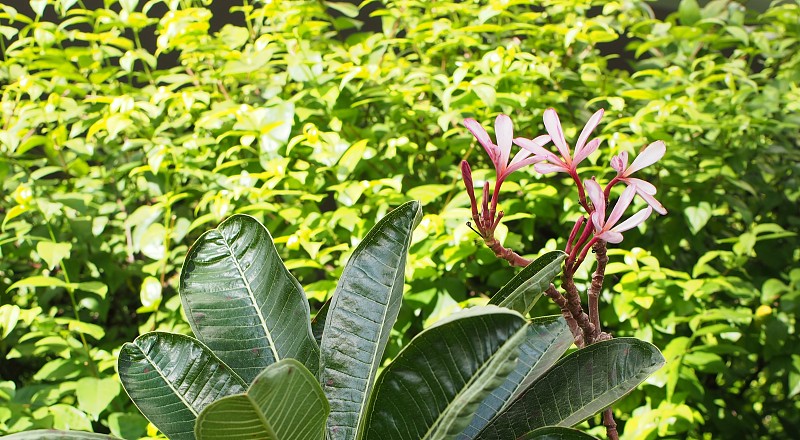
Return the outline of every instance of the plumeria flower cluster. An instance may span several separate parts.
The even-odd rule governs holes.
[[[611,166],[617,174],[604,188],[593,178],[581,180],[577,166],[598,149],[600,138],[589,139],[603,117],[604,110],[599,110],[593,114],[583,128],[573,149],[568,145],[558,115],[552,107],[544,112],[544,124],[547,134],[533,138],[513,137],[513,126],[510,118],[502,114],[497,117],[495,124],[496,144],[492,141],[485,129],[474,119],[465,119],[464,124],[486,151],[495,167],[496,177],[491,197],[487,181],[483,188],[483,198],[480,209],[475,195],[470,166],[466,161],[462,161],[462,174],[470,198],[472,214],[478,233],[497,254],[515,264],[522,258],[499,245],[493,237],[496,228],[503,216],[503,212],[496,212],[502,184],[511,173],[531,164],[536,172],[543,174],[563,172],[569,175],[577,186],[580,202],[588,216],[579,218],[572,230],[565,251],[569,256],[566,263],[568,267],[577,268],[593,245],[601,240],[610,243],[622,242],[622,233],[636,227],[645,221],[653,211],[663,215],[668,211],[655,199],[656,189],[651,183],[631,175],[661,159],[667,150],[663,141],[657,141],[650,144],[628,165],[628,152],[622,152],[611,159]],[[637,195],[649,205],[620,223],[623,216]],[[612,187],[623,182],[626,186],[608,216],[606,212]],[[520,148],[509,162],[513,143]],[[551,142],[556,146],[557,154],[545,148]]]

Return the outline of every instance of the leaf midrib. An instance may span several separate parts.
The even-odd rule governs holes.
[[[504,357],[509,358],[508,350],[514,350],[514,347],[509,348],[508,344],[513,344],[517,349],[522,342],[521,340],[527,331],[527,323],[516,331],[513,336],[509,338],[491,355],[487,359],[475,372],[470,379],[459,392],[455,395],[443,412],[442,411],[423,436],[421,440],[430,440],[434,438],[430,436],[439,431],[441,421],[445,420],[445,415],[449,415],[452,411],[459,411],[465,406],[463,405],[457,408],[453,408],[450,404],[458,402],[460,397],[472,391],[473,385],[483,378],[488,369],[493,363],[497,364],[493,372],[500,368],[502,363],[497,356],[502,353]]]
[[[397,283],[399,267],[403,264],[407,257],[402,254],[400,259],[394,270],[394,274],[392,278],[393,282],[391,286],[387,286],[389,290],[386,307],[383,307],[383,311],[380,322],[381,323],[380,330],[373,345],[371,360],[369,364],[369,374],[367,378],[367,385],[364,390],[360,395],[364,397],[360,398],[357,420],[354,429],[355,436],[359,439],[364,436],[360,434],[366,415],[364,409],[367,405],[367,397],[368,391],[371,391],[373,379],[377,370],[374,366],[376,361],[379,343],[385,331],[386,316],[389,310],[390,300],[391,296]],[[411,234],[407,231],[402,231],[405,235],[405,241],[408,242]],[[393,224],[389,223],[388,226],[394,228]],[[391,331],[391,325],[388,330]]]
[[[543,279],[552,279],[560,270],[560,264],[563,259],[559,256],[547,264],[530,278],[522,282],[505,298],[499,302],[498,306],[508,307],[514,309],[508,306],[512,305],[519,298],[524,296],[527,291],[536,286],[541,286]],[[543,290],[547,288],[546,284],[545,286]],[[528,313],[527,309],[524,313]]]
[[[577,413],[578,415],[581,411],[586,412],[584,409],[598,401],[603,401],[602,396],[603,397],[620,388],[624,388],[624,385],[634,382],[639,382],[639,378],[644,375],[646,377],[651,373],[647,371],[654,366],[650,365],[639,370],[639,372],[625,380],[619,382],[605,392],[600,394],[600,396],[589,401],[576,411],[573,411],[571,416],[562,419],[558,426],[565,426],[569,427],[581,421],[595,413],[596,410],[582,416],[574,422],[571,421]],[[562,424],[569,420],[570,420],[570,424],[568,425]],[[632,392],[634,388],[633,388],[627,393],[623,393],[622,395]],[[617,396],[618,398],[622,396]]]
[[[168,379],[167,375],[163,372],[151,357],[145,352],[143,348],[137,344],[136,346],[139,348],[142,354],[158,373],[167,385],[172,391],[191,412],[197,418],[198,414],[190,403],[184,399],[181,393],[179,393],[177,389],[173,387],[172,383]]]
[[[220,233],[223,242],[231,257],[238,272],[244,283],[253,306],[261,323],[269,343],[269,347],[273,354],[274,360],[276,362],[281,359],[275,348],[275,344],[271,334],[271,332],[259,307],[249,281],[247,278],[241,265],[224,235]]]

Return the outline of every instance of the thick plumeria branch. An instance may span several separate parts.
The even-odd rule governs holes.
[[[480,210],[474,191],[471,168],[467,161],[462,161],[462,175],[470,200],[474,230],[497,256],[515,266],[526,266],[530,260],[505,247],[493,235],[504,215],[502,211],[497,211],[502,184],[511,173],[528,165],[534,165],[534,170],[541,174],[564,172],[571,177],[577,188],[579,202],[587,215],[578,218],[570,231],[564,250],[567,255],[561,277],[562,294],[551,284],[545,293],[557,304],[571,331],[576,345],[580,348],[593,343],[612,338],[610,334],[602,331],[599,313],[599,300],[608,259],[607,243],[616,244],[623,240],[623,233],[642,224],[654,211],[663,215],[668,211],[655,199],[656,187],[647,181],[631,177],[632,174],[656,162],[664,156],[667,146],[661,141],[650,143],[632,163],[628,166],[628,152],[622,152],[611,159],[611,167],[617,174],[603,189],[594,177],[582,181],[577,166],[599,148],[600,138],[588,140],[604,114],[602,109],[593,114],[582,130],[573,151],[567,144],[559,118],[553,108],[544,111],[543,123],[548,134],[531,139],[519,137],[514,139],[511,119],[505,115],[499,115],[495,122],[496,145],[485,130],[475,119],[465,119],[464,124],[487,152],[497,172],[491,192],[489,182],[484,182]],[[580,292],[573,278],[591,249],[594,253],[597,264],[587,293],[588,303],[588,315],[583,309]],[[612,408],[603,411],[603,423],[610,439],[619,439]],[[649,205],[620,223],[623,216],[637,195]],[[626,187],[617,199],[611,212],[606,215],[613,186],[623,182]],[[556,145],[558,155],[544,148],[551,141]],[[512,143],[521,148],[510,161]]]

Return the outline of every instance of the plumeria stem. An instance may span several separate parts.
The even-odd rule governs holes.
[[[601,325],[599,315],[599,298],[602,288],[606,268],[608,260],[606,242],[602,240],[599,240],[594,243],[593,248],[597,262],[597,266],[595,271],[592,276],[592,280],[588,294],[589,316],[590,320],[594,327],[594,332],[589,343],[594,343],[603,340],[611,339],[610,335],[601,331]],[[610,407],[604,410],[602,418],[609,440],[619,440],[619,436],[616,423],[613,414],[613,409]]]
[[[483,238],[486,244],[496,255],[496,256],[509,262],[513,266],[524,267],[530,264],[531,260],[525,258],[510,249],[503,247],[501,243],[493,236]]]
[[[583,333],[578,324],[575,318],[570,311],[567,300],[560,292],[558,292],[554,285],[550,284],[549,288],[544,293],[553,300],[560,308],[562,315],[565,319],[572,334],[577,347],[581,348],[585,346],[585,342],[583,337]]]
[[[572,229],[565,247],[565,253],[570,254],[573,246],[573,242],[578,232],[586,219],[584,216],[581,216],[575,223]]]
[[[616,176],[607,184],[604,190],[604,194],[606,201],[607,203],[608,201],[610,196],[610,192],[614,185],[621,181],[618,176]]]
[[[610,407],[603,411],[603,423],[606,428],[607,435],[609,440],[619,440],[619,436],[616,423],[614,419],[613,413],[613,409],[614,408]]]
[[[493,191],[492,196],[491,203],[491,207],[489,211],[489,217],[494,219],[497,211],[497,204],[498,204],[500,188],[502,184],[502,181],[496,180]]]
[[[566,263],[566,267],[574,272],[580,266],[579,262],[576,264],[577,261],[582,262],[582,259],[578,259],[577,257],[579,249],[584,245],[589,238],[593,230],[593,226],[590,220],[584,225],[584,229],[578,240],[571,249]]]
[[[588,298],[589,316],[590,320],[595,327],[591,342],[595,342],[598,336],[601,331],[601,327],[599,315],[599,298],[603,283],[606,266],[608,261],[607,250],[605,241],[599,240],[594,245],[595,256],[597,261],[597,266],[595,271],[592,276],[591,285],[588,294]]]
[[[591,249],[594,245],[597,241],[598,241],[596,237],[590,240],[583,248],[579,256],[575,261],[574,267],[577,269],[583,262],[590,248]]]
[[[578,190],[579,198],[580,203],[590,216],[593,211],[588,204],[586,198],[585,190],[579,176],[578,177],[577,171],[571,171],[570,174],[576,184]]]
[[[565,269],[562,278],[562,287],[566,293],[567,305],[571,314],[575,319],[583,334],[583,342],[591,341],[591,335],[595,333],[594,326],[590,321],[588,316],[584,311],[581,304],[580,294],[575,284],[572,271]]]

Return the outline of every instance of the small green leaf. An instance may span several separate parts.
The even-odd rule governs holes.
[[[53,427],[62,430],[88,431],[92,432],[92,424],[87,414],[83,412],[71,405],[63,404],[59,403],[48,407],[49,412],[53,417]]]
[[[103,412],[120,392],[120,386],[118,380],[111,378],[100,379],[91,377],[85,377],[77,381],[76,386],[76,394],[79,409],[86,412],[92,416],[95,421],[99,420],[99,415]]]
[[[135,11],[138,4],[139,0],[119,0],[120,5],[123,9],[124,10],[129,13]]]
[[[152,310],[158,306],[162,298],[162,286],[160,281],[154,277],[146,277],[142,282],[140,290],[140,301],[145,309]]]
[[[31,8],[38,17],[42,16],[47,5],[47,0],[30,0],[30,6]]]
[[[145,437],[148,423],[144,417],[137,413],[113,413],[108,416],[108,425],[112,435],[127,439],[137,439],[141,437]]]
[[[431,184],[414,187],[406,192],[408,196],[414,199],[420,200],[420,202],[423,206],[435,200],[452,189],[452,185]]]
[[[39,241],[36,246],[37,252],[41,258],[45,260],[50,270],[54,269],[63,260],[69,258],[72,247],[72,243],[58,243],[43,241]]]
[[[5,339],[15,327],[20,317],[21,309],[16,305],[5,304],[0,307],[0,340]]]
[[[24,287],[67,287],[66,283],[60,279],[51,277],[43,276],[35,276],[31,277],[25,278],[11,285],[6,291],[10,291],[17,288]]]
[[[93,293],[101,297],[101,298],[105,298],[108,291],[108,286],[102,282],[96,281],[89,281],[85,282],[81,282],[76,284],[71,284],[70,286],[83,291]]]
[[[368,141],[366,138],[354,143],[343,153],[338,162],[337,176],[340,181],[345,181],[352,172],[363,157],[367,147]]]
[[[70,320],[68,325],[68,329],[75,332],[88,335],[98,340],[102,339],[105,334],[105,330],[101,326],[89,323],[74,320]]]
[[[707,202],[700,202],[698,206],[692,206],[685,208],[684,213],[688,223],[692,235],[696,235],[706,224],[712,216],[712,206]]]
[[[357,17],[359,13],[359,7],[351,3],[343,2],[339,2],[325,1],[324,4],[328,7],[337,11],[343,14],[348,17],[353,18]]]
[[[8,210],[3,220],[2,226],[1,230],[5,230],[6,224],[13,219],[30,210],[31,208],[27,205],[18,205],[14,206]]]
[[[161,260],[165,255],[166,249],[165,245],[166,229],[162,223],[153,223],[148,226],[143,235],[142,235],[138,244],[143,255],[155,260]]]
[[[681,24],[688,26],[692,25],[701,19],[701,13],[699,5],[696,0],[682,0],[679,5],[678,10],[678,14]]]

